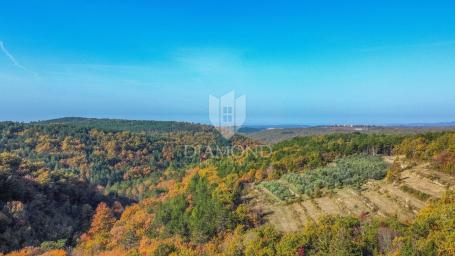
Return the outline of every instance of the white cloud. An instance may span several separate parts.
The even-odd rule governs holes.
[[[6,48],[3,42],[3,41],[0,40],[0,47],[1,51],[5,54],[14,65],[15,66],[29,73],[38,78],[39,77],[37,73],[30,70],[25,67],[19,63],[16,59]]]

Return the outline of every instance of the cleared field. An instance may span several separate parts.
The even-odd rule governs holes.
[[[418,175],[431,180],[435,183],[440,185],[447,186],[454,188],[455,188],[454,183],[455,185],[455,177],[445,173],[439,173],[436,175],[431,171],[427,168],[416,168],[416,175]]]
[[[396,186],[392,184],[390,184],[384,183],[384,184],[381,188],[383,191],[394,197],[398,200],[399,200],[407,207],[411,207],[415,209],[419,209],[425,206],[425,202],[420,200],[415,197],[408,194],[408,193],[404,192],[401,190]]]
[[[320,211],[311,200],[306,200],[299,204],[305,208],[308,215],[313,221],[317,221],[323,214],[324,213]]]
[[[421,208],[425,206],[426,201],[418,198],[415,191],[429,195],[429,199],[438,198],[449,188],[455,188],[455,178],[447,174],[433,171],[426,165],[418,165],[418,166],[402,171],[399,181],[394,183],[388,183],[384,180],[370,180],[359,189],[347,187],[339,189],[333,189],[330,195],[310,199],[302,194],[298,194],[287,180],[279,182],[280,190],[287,187],[292,194],[293,201],[283,200],[275,196],[263,186],[260,187],[265,191],[253,193],[255,198],[252,202],[253,209],[258,209],[265,214],[265,219],[281,231],[288,232],[298,230],[308,222],[316,221],[324,215],[350,215],[366,217],[381,216],[397,216],[400,221],[409,222]],[[405,186],[411,189],[406,191]]]
[[[420,177],[414,173],[413,173],[412,169],[410,170],[406,170],[402,172],[401,177],[402,182],[416,190],[421,191],[425,193],[434,197],[440,197],[446,190],[445,186],[441,185],[439,185],[435,183],[429,179],[422,177]]]
[[[341,215],[342,213],[342,211],[338,206],[331,198],[327,197],[320,197],[322,198],[317,198],[314,200],[319,206],[323,214],[337,215]]]
[[[411,219],[414,215],[414,213],[405,208],[404,209],[401,205],[394,201],[388,198],[384,195],[372,190],[368,190],[362,193],[365,197],[366,197],[377,207],[379,211],[384,213],[388,216],[397,216],[400,221],[405,222]]]
[[[295,231],[299,229],[308,221],[304,212],[295,205],[287,205],[283,203],[280,199],[276,197],[271,193],[264,190],[252,189],[248,197],[251,199],[250,204],[252,204],[254,210],[261,214],[265,220],[275,226],[278,230],[286,232],[290,232]]]
[[[342,204],[343,205],[349,210],[349,214],[359,216],[363,214],[372,212],[374,210],[370,208],[358,197],[358,196],[351,193],[346,189],[342,190],[337,191],[337,194],[336,199],[339,203],[338,205]]]
[[[299,217],[296,215],[292,208],[288,205],[289,206],[276,207],[272,208],[273,211],[277,213],[278,214],[272,214],[268,216],[269,220],[273,223],[275,223],[280,226],[279,227],[280,230],[291,231],[295,231],[302,227],[303,223],[301,222]]]
[[[292,206],[294,211],[299,215],[300,222],[303,224],[305,224],[313,221],[309,215],[306,208],[304,208],[301,204],[297,203],[290,205]]]

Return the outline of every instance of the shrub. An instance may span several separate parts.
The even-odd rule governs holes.
[[[315,196],[320,194],[322,190],[329,189],[340,188],[344,186],[350,186],[359,187],[369,179],[382,179],[386,175],[387,169],[387,165],[380,157],[361,155],[355,155],[337,160],[335,166],[331,166],[308,171],[303,174],[296,174],[294,173],[285,175],[284,177],[287,181],[295,186],[300,192],[309,196]]]

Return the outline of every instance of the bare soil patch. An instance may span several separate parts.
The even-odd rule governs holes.
[[[324,214],[335,215],[340,215],[342,212],[340,208],[338,206],[331,198],[327,197],[322,197],[320,198],[316,198],[315,200],[321,209],[321,210]]]
[[[434,197],[437,198],[441,197],[442,195],[446,190],[445,186],[438,185],[426,178],[417,176],[416,174],[412,172],[412,168],[411,170],[404,170],[401,176],[401,181],[405,184],[417,190],[421,191]]]
[[[296,188],[286,181],[280,180],[281,184],[287,187],[295,196],[295,202],[284,202],[268,191],[255,189],[254,186],[248,188],[250,192],[248,196],[254,198],[250,202],[252,208],[263,213],[265,220],[282,232],[290,232],[299,230],[308,223],[316,221],[323,215],[384,216],[397,216],[400,221],[405,222],[411,221],[417,212],[428,203],[420,199],[415,194],[402,190],[403,186],[407,186],[413,190],[427,194],[433,198],[439,198],[448,189],[455,189],[455,177],[429,169],[429,165],[421,164],[401,172],[399,181],[390,184],[384,180],[372,180],[363,185],[361,191],[348,187],[333,190],[331,196],[327,195],[317,198],[310,199],[306,196],[298,193]],[[387,162],[393,162],[396,157],[388,157]],[[407,162],[403,162],[402,166],[410,166]]]

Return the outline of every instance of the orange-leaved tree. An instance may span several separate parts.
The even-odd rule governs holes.
[[[105,250],[111,238],[110,231],[116,221],[111,209],[107,205],[106,203],[102,202],[98,206],[93,217],[91,225],[89,231],[81,236],[81,242],[79,247],[75,249],[75,254],[86,255],[95,255],[99,252]]]

